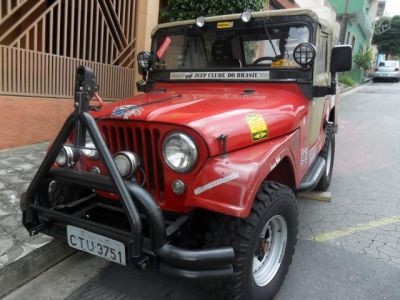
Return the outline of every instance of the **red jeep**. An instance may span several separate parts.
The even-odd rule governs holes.
[[[75,111],[69,116],[21,201],[24,225],[31,235],[41,232],[63,239],[72,247],[123,265],[129,264],[143,270],[151,266],[166,274],[187,278],[214,279],[207,285],[218,298],[253,299],[266,299],[274,296],[285,278],[295,250],[298,222],[295,193],[314,189],[326,190],[330,184],[334,157],[337,108],[336,73],[351,69],[351,46],[334,46],[337,26],[326,10],[308,10],[294,9],[204,18],[160,25],[153,33],[152,51],[138,54],[138,67],[144,79],[136,84],[143,94],[102,107],[90,105],[90,99],[97,96],[98,85],[91,70],[82,66],[77,69],[75,92]]]

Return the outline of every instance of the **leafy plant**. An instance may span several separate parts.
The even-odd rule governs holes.
[[[364,53],[360,52],[358,53],[353,56],[353,60],[357,67],[358,67],[365,71],[369,69],[370,67],[371,61],[373,57],[372,50],[371,48],[367,48],[365,52]]]
[[[167,6],[160,11],[160,19],[163,21],[177,21],[197,18],[199,16],[211,16],[228,14],[239,13],[246,10],[257,11],[261,10],[266,1],[264,0],[209,0],[168,0]]]
[[[345,73],[346,74],[340,74],[339,77],[339,82],[344,85],[350,87],[354,86],[356,83],[349,75]]]

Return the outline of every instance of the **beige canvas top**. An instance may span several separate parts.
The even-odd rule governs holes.
[[[287,16],[298,16],[303,15],[311,17],[315,21],[321,25],[323,31],[331,32],[335,35],[339,34],[340,27],[336,20],[336,14],[330,7],[320,6],[322,7],[308,8],[306,9],[302,8],[286,9],[277,10],[273,10],[258,12],[253,12],[252,15],[255,18],[264,17]],[[160,24],[153,29],[152,35],[159,29],[164,28],[168,28],[178,26],[195,24],[195,20],[188,20],[186,21],[182,21]],[[241,14],[232,14],[230,15],[217,16],[209,17],[205,18],[206,22],[226,21],[229,20],[240,19]]]

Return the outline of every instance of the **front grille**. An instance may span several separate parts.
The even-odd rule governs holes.
[[[103,132],[105,139],[111,154],[114,154],[119,151],[132,151],[139,155],[141,159],[141,172],[137,172],[136,178],[138,182],[144,184],[147,190],[156,198],[158,202],[162,201],[164,189],[164,178],[163,167],[158,149],[160,141],[160,131],[157,129],[147,127],[142,124],[121,122],[117,126],[114,121],[112,125],[104,122],[100,127]]]

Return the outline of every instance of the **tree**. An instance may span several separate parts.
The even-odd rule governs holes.
[[[246,10],[257,11],[261,10],[266,1],[264,0],[189,0],[169,0],[166,8],[161,10],[160,15],[162,21],[177,21],[190,19],[194,19],[200,16],[211,16],[228,14],[239,13]]]
[[[386,18],[380,22],[380,25],[391,24],[390,29],[380,34],[379,31],[379,27],[375,27],[375,33],[373,39],[373,43],[377,45],[380,53],[383,53],[393,55],[400,55],[400,34],[399,36],[400,28],[400,16],[395,16],[392,18]]]

